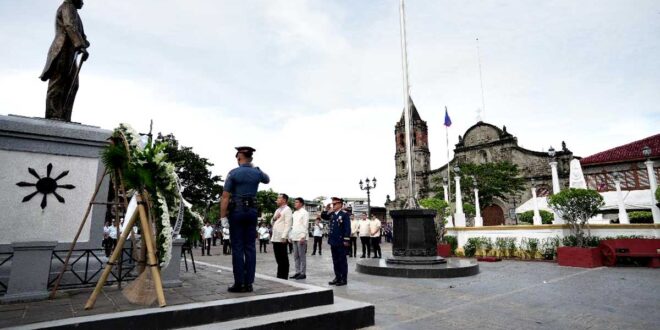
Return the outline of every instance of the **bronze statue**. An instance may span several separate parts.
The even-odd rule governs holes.
[[[89,55],[86,49],[90,46],[84,33],[82,22],[77,11],[83,7],[83,0],[64,0],[56,12],[55,37],[49,50],[46,64],[40,78],[43,81],[49,80],[46,102],[46,118],[67,121],[71,121],[72,108],[78,87],[78,74],[83,62],[87,60]],[[83,54],[80,64],[75,63],[79,54]]]

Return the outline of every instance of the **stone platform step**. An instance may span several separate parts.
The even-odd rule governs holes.
[[[9,329],[68,329],[72,328],[96,330],[109,329],[169,329],[187,327],[274,314],[283,313],[320,306],[332,306],[334,301],[333,290],[309,285],[294,284],[302,290],[288,292],[193,303],[168,306],[161,308],[150,308],[121,312],[98,314],[30,324],[16,327]]]
[[[193,327],[183,328],[190,330],[223,329],[248,329],[252,330],[265,329],[312,329],[316,330],[355,329],[362,328],[374,325],[374,316],[375,310],[373,305],[366,303],[335,297],[333,304],[274,314],[216,323]]]

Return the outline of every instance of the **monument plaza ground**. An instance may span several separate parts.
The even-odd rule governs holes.
[[[480,272],[477,276],[447,279],[414,279],[372,276],[355,272],[355,264],[360,258],[349,258],[348,286],[334,288],[335,296],[375,304],[375,329],[441,329],[445,328],[482,329],[654,329],[660,322],[660,315],[656,312],[660,307],[660,278],[657,269],[638,267],[604,267],[589,269],[558,266],[555,262],[532,261],[505,261],[492,263],[480,262]],[[324,245],[324,255],[308,256],[307,278],[299,282],[325,287],[333,275],[330,251]],[[257,253],[257,273],[274,276],[277,267],[270,246],[268,254]],[[195,257],[198,262],[231,267],[231,257],[222,255],[219,247],[213,247],[211,257]],[[390,254],[391,244],[383,242],[383,256]]]

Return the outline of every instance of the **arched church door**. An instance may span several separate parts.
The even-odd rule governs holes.
[[[483,222],[484,226],[490,226],[503,225],[505,222],[504,213],[501,207],[497,205],[491,205],[487,207],[482,210],[483,218]]]

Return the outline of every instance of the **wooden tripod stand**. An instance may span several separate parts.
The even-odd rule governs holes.
[[[152,231],[147,215],[145,207],[146,203],[142,193],[136,195],[138,207],[138,212],[133,214],[126,227],[131,229],[139,216],[142,236],[145,241],[147,251],[148,265],[151,270],[152,275],[159,305],[163,307],[166,305],[158,261],[156,257]],[[125,230],[121,235],[117,244],[94,290],[87,301],[85,306],[85,310],[93,308],[98,295],[101,291],[112,269],[112,267],[116,262],[121,254],[122,248],[131,230]]]

